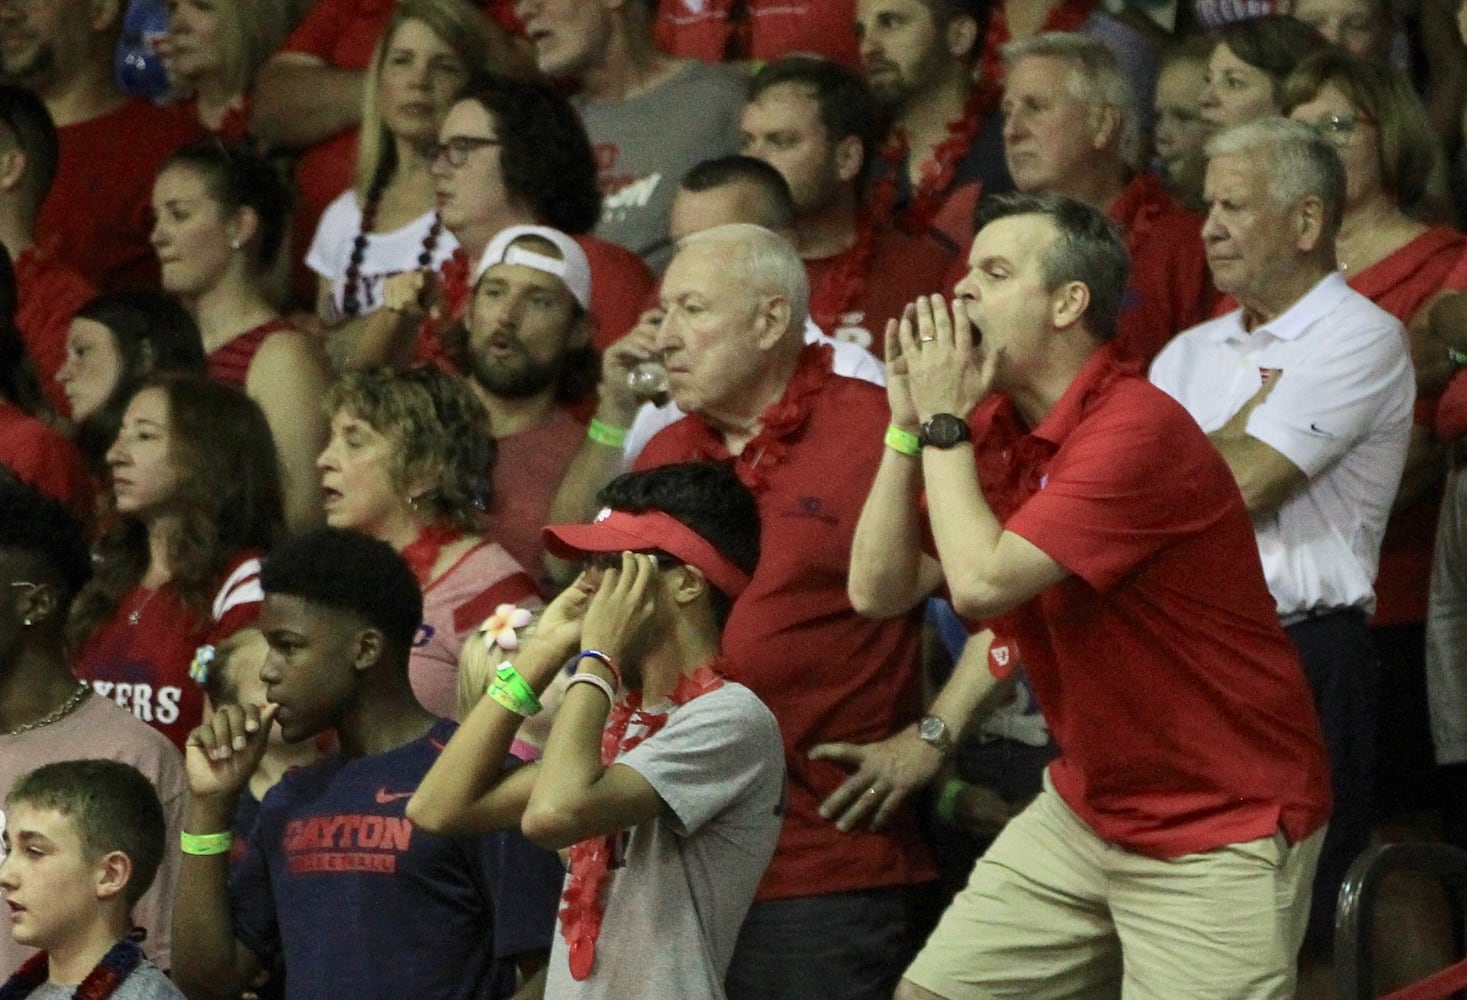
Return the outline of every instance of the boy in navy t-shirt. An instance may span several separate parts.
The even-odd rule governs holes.
[[[417,828],[404,816],[406,803],[456,727],[427,713],[414,699],[406,673],[410,645],[421,619],[421,596],[412,574],[392,547],[354,532],[320,528],[282,546],[267,560],[261,578],[265,599],[259,623],[271,650],[260,672],[270,701],[265,707],[228,705],[189,738],[187,756],[190,796],[184,838],[185,863],[175,916],[186,928],[175,936],[174,975],[191,995],[235,995],[262,963],[283,955],[287,997],[497,999],[513,992],[516,971],[532,973],[544,964],[551,938],[562,870],[554,854],[535,848],[516,832],[460,837],[433,835]],[[277,722],[286,741],[308,740],[329,727],[337,732],[341,753],[318,764],[292,771],[265,796],[249,847],[226,888],[229,817],[266,745],[265,732]]]

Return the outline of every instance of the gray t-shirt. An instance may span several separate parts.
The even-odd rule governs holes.
[[[613,866],[603,886],[604,917],[591,976],[579,983],[570,976],[566,940],[557,932],[550,961],[546,997],[663,1000],[699,1000],[725,997],[723,981],[740,927],[776,845],[782,820],[785,773],[781,735],[772,713],[747,687],[730,682],[673,710],[663,729],[620,757],[615,766],[629,766],[653,784],[669,811],[618,835]]]
[[[602,218],[595,234],[637,253],[659,274],[673,254],[668,235],[670,208],[684,172],[701,161],[739,151],[739,116],[745,99],[742,78],[728,68],[692,61],[653,89],[622,102],[598,103],[580,99],[575,102],[596,152],[599,180],[604,196]]]
[[[144,960],[118,987],[111,995],[112,1000],[186,1000],[185,995],[153,964]],[[62,986],[48,983],[40,986],[30,994],[32,1000],[72,1000],[76,986]]]

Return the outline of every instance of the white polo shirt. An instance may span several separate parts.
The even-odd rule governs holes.
[[[1404,328],[1394,317],[1351,289],[1337,271],[1324,278],[1283,314],[1250,332],[1244,329],[1241,309],[1177,335],[1157,357],[1150,370],[1151,381],[1179,401],[1209,434],[1219,428],[1263,387],[1263,370],[1276,370],[1274,389],[1249,417],[1246,433],[1277,450],[1303,471],[1309,481],[1274,513],[1253,518],[1263,566],[1281,618],[1353,607],[1372,613],[1380,543],[1404,466],[1415,396],[1414,378]]]

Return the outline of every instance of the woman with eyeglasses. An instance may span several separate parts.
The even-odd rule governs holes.
[[[1442,383],[1443,350],[1428,346],[1426,306],[1441,294],[1467,246],[1462,234],[1437,221],[1444,191],[1442,157],[1425,111],[1406,77],[1388,65],[1331,48],[1304,61],[1285,83],[1284,100],[1289,116],[1318,130],[1339,151],[1346,178],[1345,210],[1336,242],[1339,265],[1351,287],[1400,319],[1410,331],[1418,385],[1418,399],[1405,472],[1383,540],[1375,588],[1379,603],[1371,628],[1386,683],[1382,685],[1377,763],[1377,813],[1388,840],[1423,833],[1418,817],[1439,808],[1443,790],[1433,754],[1425,681],[1425,624],[1434,540],[1442,493],[1443,455],[1432,428]],[[1418,900],[1401,899],[1400,914],[1424,949],[1433,946],[1434,913]]]
[[[439,217],[459,247],[437,272],[424,269],[389,278],[388,296],[401,304],[399,329],[378,360],[384,363],[410,343],[414,360],[437,361],[442,355],[441,333],[455,328],[465,318],[470,298],[469,276],[496,233],[516,225],[543,225],[572,235],[587,256],[592,272],[592,346],[600,350],[632,329],[656,281],[639,255],[589,234],[600,218],[601,204],[594,153],[579,116],[569,103],[542,84],[483,73],[467,82],[442,122],[431,165]]]
[[[488,68],[493,46],[490,26],[483,14],[463,0],[404,0],[389,20],[368,68],[354,185],[329,205],[321,219],[305,260],[318,277],[317,314],[328,331],[328,350],[337,369],[361,367],[368,352],[359,351],[359,342],[373,343],[381,338],[380,325],[396,325],[383,286],[389,275],[444,264],[458,244],[435,213],[431,157],[442,121],[457,91],[471,74]]]
[[[329,383],[328,367],[316,341],[288,324],[271,298],[271,282],[283,276],[282,252],[291,210],[289,191],[274,167],[255,156],[226,146],[218,140],[207,140],[181,149],[166,161],[154,184],[152,245],[160,261],[163,289],[179,298],[198,323],[211,377],[244,391],[264,412],[280,456],[286,492],[287,521],[294,530],[320,522],[320,497],[313,465],[327,433],[318,405]]]
[[[427,366],[401,370],[378,368],[345,374],[325,397],[331,430],[330,441],[318,460],[327,523],[333,527],[354,529],[393,545],[413,571],[423,591],[423,622],[409,659],[409,679],[422,706],[440,717],[458,717],[458,659],[465,640],[503,603],[537,610],[543,604],[536,583],[504,549],[485,534],[494,446],[483,405],[461,379]]]
[[[277,461],[270,430],[259,407],[236,389],[199,377],[167,374],[146,378],[127,404],[120,430],[107,455],[111,477],[95,574],[74,603],[67,631],[77,653],[77,673],[100,694],[129,709],[169,737],[179,749],[203,715],[203,690],[188,674],[199,646],[220,641],[255,622],[262,597],[258,583],[259,560],[283,532],[283,511]]]

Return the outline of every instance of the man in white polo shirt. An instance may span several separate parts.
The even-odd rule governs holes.
[[[1368,629],[1380,543],[1404,463],[1415,393],[1403,328],[1395,318],[1349,288],[1336,266],[1335,243],[1345,196],[1344,170],[1333,147],[1309,127],[1279,119],[1265,119],[1229,130],[1209,143],[1205,195],[1210,208],[1202,233],[1215,285],[1242,307],[1178,336],[1155,358],[1150,379],[1186,406],[1229,463],[1253,518],[1265,573],[1282,622],[1302,657],[1323,726],[1332,769],[1335,809],[1314,884],[1310,939],[1316,944],[1328,938],[1340,881],[1353,858],[1366,845],[1371,808],[1377,667]]]

